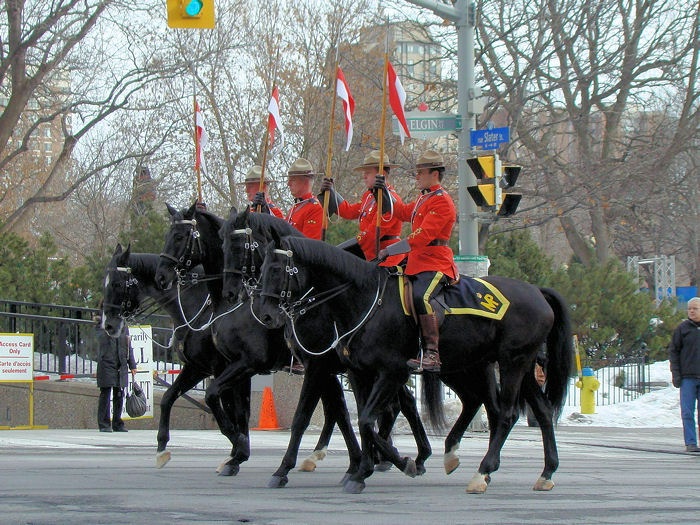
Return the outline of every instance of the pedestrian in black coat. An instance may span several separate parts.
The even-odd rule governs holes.
[[[133,377],[136,373],[137,367],[127,329],[123,330],[119,337],[115,338],[110,337],[102,327],[100,316],[95,316],[96,326],[96,338],[98,346],[97,369],[97,385],[100,389],[98,408],[98,427],[101,432],[127,432],[121,417],[124,397],[124,390],[128,385],[128,373],[130,369]],[[110,397],[112,398],[112,418],[110,423],[109,411]]]

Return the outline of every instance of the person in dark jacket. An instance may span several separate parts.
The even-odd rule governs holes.
[[[118,338],[111,338],[102,327],[100,316],[94,316],[95,323],[96,337],[98,346],[97,369],[96,379],[100,392],[98,406],[98,427],[100,432],[128,432],[121,417],[124,395],[124,390],[128,385],[128,369],[135,376],[137,368],[126,327]],[[110,423],[109,410],[110,396],[112,401],[112,418]]]
[[[670,365],[673,385],[680,389],[680,405],[686,451],[700,454],[700,450],[698,446],[695,413],[697,407],[699,412],[698,417],[700,421],[700,297],[694,297],[689,300],[687,305],[688,317],[674,330],[669,348]]]

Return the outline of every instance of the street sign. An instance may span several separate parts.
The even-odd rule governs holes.
[[[457,115],[434,111],[409,111],[405,113],[410,134],[412,138],[423,139],[435,138],[449,134],[461,129],[461,118]],[[393,115],[392,122],[392,130],[395,135],[399,135],[397,118]]]
[[[509,127],[503,127],[501,128],[495,128],[480,130],[470,130],[470,135],[471,149],[492,150],[496,150],[501,144],[509,142]]]

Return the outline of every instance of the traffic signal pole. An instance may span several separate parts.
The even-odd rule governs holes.
[[[455,0],[453,7],[433,0],[405,0],[410,3],[430,10],[444,19],[454,22],[457,30],[458,46],[458,76],[457,87],[458,111],[462,121],[461,130],[457,130],[458,140],[457,162],[458,166],[458,180],[459,222],[458,226],[459,240],[459,256],[455,258],[461,273],[469,275],[486,275],[488,267],[488,259],[478,255],[478,226],[475,218],[477,210],[475,204],[469,196],[467,188],[476,185],[476,179],[467,166],[466,160],[471,154],[470,131],[476,127],[475,102],[478,96],[474,81],[474,42],[476,11],[475,3],[471,0]]]

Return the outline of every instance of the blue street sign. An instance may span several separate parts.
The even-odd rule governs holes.
[[[501,144],[509,142],[509,127],[503,127],[501,128],[497,128],[478,130],[470,130],[470,137],[471,149],[496,150]]]

